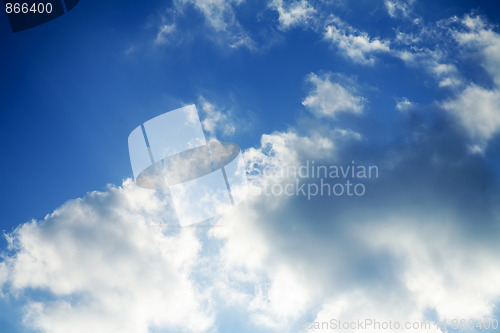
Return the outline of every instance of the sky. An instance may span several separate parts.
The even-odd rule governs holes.
[[[315,329],[311,323],[375,318],[380,321],[407,322],[496,319],[500,313],[500,70],[500,5],[494,1],[366,0],[258,0],[80,1],[74,9],[58,18],[28,30],[12,33],[6,15],[1,15],[0,143],[3,154],[0,221],[3,236],[0,242],[0,332],[105,332],[146,333],[169,332],[310,332],[367,331],[362,329]],[[128,135],[140,124],[163,113],[195,103],[207,138],[239,144],[247,171],[248,198],[214,220],[214,227],[169,228],[178,222],[169,196],[134,184],[127,142]],[[289,173],[314,164],[329,169],[376,167],[377,176],[319,177]],[[342,195],[314,192],[339,185]],[[347,194],[346,182],[360,184],[356,194]],[[473,326],[460,331],[486,331]],[[436,327],[414,331],[446,331]]]

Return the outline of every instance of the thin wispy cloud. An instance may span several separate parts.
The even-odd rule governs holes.
[[[324,39],[330,42],[337,47],[340,53],[356,62],[365,65],[372,65],[375,63],[376,55],[390,52],[389,42],[371,37],[366,32],[360,31],[346,23],[337,17],[335,17],[327,26],[324,35]]]

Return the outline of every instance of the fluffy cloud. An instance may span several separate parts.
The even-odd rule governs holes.
[[[363,98],[355,95],[353,87],[343,86],[338,83],[331,81],[332,75],[325,75],[321,78],[312,72],[307,78],[307,81],[314,86],[313,91],[305,99],[302,104],[316,115],[318,116],[331,117],[335,117],[340,113],[351,113],[358,114],[362,113],[363,107]]]
[[[11,255],[4,255],[5,291],[25,301],[25,322],[43,332],[107,332],[120,330],[126,332],[148,332],[154,328],[165,328],[177,331],[218,331],[219,309],[229,309],[245,316],[243,325],[252,325],[260,331],[297,332],[302,321],[361,318],[375,318],[379,320],[424,321],[430,309],[442,320],[462,316],[475,318],[492,315],[500,297],[500,289],[493,283],[499,276],[497,233],[489,231],[488,208],[472,221],[458,212],[456,201],[462,198],[464,189],[476,195],[484,181],[457,182],[449,193],[439,180],[438,166],[444,163],[445,175],[466,174],[468,162],[455,163],[452,155],[440,157],[452,161],[439,163],[427,157],[433,153],[415,147],[427,142],[414,142],[393,153],[400,157],[373,188],[373,194],[357,200],[350,198],[316,198],[313,202],[289,195],[266,196],[257,190],[269,184],[278,184],[285,180],[274,173],[260,174],[252,172],[265,167],[298,166],[312,160],[336,164],[361,158],[356,151],[345,150],[347,138],[318,118],[312,118],[314,124],[263,135],[259,146],[245,151],[251,189],[248,200],[231,210],[219,220],[221,226],[208,229],[164,229],[158,224],[175,222],[166,197],[137,187],[127,180],[122,187],[111,187],[105,192],[93,192],[81,199],[70,201],[41,221],[24,224],[9,236]],[[48,293],[45,298],[31,296],[31,289]],[[468,200],[467,211],[476,211],[475,200]],[[468,230],[479,223],[483,226],[472,234]],[[433,150],[438,142],[431,139],[428,144]],[[438,179],[434,187],[429,186],[428,179]],[[473,170],[484,174],[476,165]],[[418,138],[431,137],[421,133]],[[407,196],[411,205],[404,204]]]
[[[412,105],[411,101],[406,97],[402,97],[404,98],[399,99],[396,104],[396,109],[404,112],[409,110],[410,108],[411,110]]]
[[[285,30],[294,26],[303,25],[307,25],[309,21],[313,20],[316,10],[306,0],[296,1],[289,3],[284,4],[283,0],[272,0],[270,7],[276,10],[279,15],[279,19],[280,27]]]
[[[499,233],[485,230],[490,228],[489,208],[484,209],[480,218],[484,230],[476,230],[473,237],[469,230],[477,223],[459,215],[457,202],[466,188],[473,195],[482,186],[480,181],[469,184],[455,184],[456,188],[450,192],[443,186],[433,184],[445,192],[430,189],[429,179],[440,178],[436,158],[427,163],[428,147],[420,151],[412,144],[402,147],[398,154],[402,158],[387,171],[392,179],[382,180],[379,192],[361,202],[350,202],[342,200],[322,199],[309,204],[289,196],[251,196],[240,211],[236,211],[223,218],[238,222],[230,229],[213,229],[213,236],[224,240],[221,252],[223,272],[230,272],[232,283],[225,292],[232,297],[235,304],[249,312],[255,323],[281,331],[298,331],[304,321],[317,321],[370,319],[416,323],[457,318],[476,319],[494,315],[500,298],[500,289],[487,281],[500,274],[500,266],[494,257],[499,248],[495,241]],[[330,134],[309,132],[301,135],[294,130],[263,135],[260,147],[248,150],[245,156],[250,165],[247,169],[277,166],[303,165],[306,160],[342,161],[345,157],[342,145]],[[283,180],[276,175],[269,173],[257,179],[261,186],[278,183]],[[408,192],[409,179],[413,178],[416,172],[425,173],[424,180],[414,179]],[[474,173],[461,161],[459,174]],[[440,328],[433,326],[416,331],[427,332],[441,332]],[[452,181],[449,175],[455,167],[444,167],[447,183]],[[288,292],[284,296],[277,285],[278,281]],[[428,148],[435,149],[436,141],[430,140]],[[319,144],[329,137],[331,144]],[[410,204],[404,203],[404,196],[409,196]],[[250,281],[254,287],[249,291],[246,287]],[[426,134],[420,133],[419,138],[429,138]],[[440,156],[445,159],[453,160],[453,156]],[[409,168],[418,164],[422,169]],[[337,331],[326,329],[318,331],[326,332]],[[284,281],[279,277],[284,271]],[[346,158],[357,156],[350,153]],[[437,210],[435,200],[439,201]]]
[[[442,107],[455,117],[471,137],[477,147],[481,147],[480,152],[484,149],[487,142],[500,132],[500,92],[497,90],[490,90],[482,88],[476,85],[470,85],[455,99],[444,103]]]
[[[6,259],[5,264],[8,269],[7,283],[11,294],[26,297],[25,320],[29,327],[46,332],[147,332],[154,327],[165,327],[178,330],[205,331],[214,323],[203,293],[197,290],[190,277],[193,267],[197,263],[200,243],[191,230],[177,229],[169,235],[161,232],[156,223],[173,223],[176,216],[169,213],[167,204],[149,191],[138,188],[130,181],[126,181],[122,187],[111,187],[105,192],[94,192],[81,199],[73,200],[68,202],[41,221],[35,221],[22,225],[9,236],[10,250],[16,253]],[[46,298],[31,298],[30,290],[37,290],[48,294]]]
[[[474,51],[479,52],[480,55],[481,65],[489,74],[495,83],[497,87],[500,86],[500,68],[499,70],[500,60],[499,52],[500,50],[500,35],[494,31],[494,27],[487,23],[482,17],[478,16],[465,15],[463,19],[460,20],[455,17],[449,20],[450,25],[452,25],[450,32],[460,45],[468,51]],[[453,23],[459,25],[454,28]]]
[[[358,63],[366,65],[373,65],[375,62],[375,55],[377,54],[390,52],[389,42],[370,37],[366,32],[362,32],[348,25],[338,18],[334,18],[330,24],[326,28],[324,35],[324,39],[335,45],[343,55]]]
[[[7,237],[11,246],[0,266],[0,277],[5,293],[24,303],[25,322],[31,327],[46,332],[148,332],[156,328],[178,331],[218,331],[220,312],[228,311],[243,317],[241,326],[255,326],[257,331],[296,332],[300,320],[348,320],[361,317],[389,320],[420,321],[429,319],[431,313],[441,320],[458,317],[475,318],[494,315],[500,301],[498,251],[498,217],[492,217],[492,209],[498,205],[493,198],[499,194],[490,167],[480,159],[464,154],[459,144],[463,138],[448,124],[427,123],[406,129],[404,140],[389,144],[359,139],[366,134],[334,127],[324,117],[336,118],[341,112],[361,114],[367,106],[351,84],[341,84],[333,74],[321,76],[310,74],[307,79],[314,87],[302,103],[310,112],[295,127],[262,135],[260,145],[245,151],[251,189],[248,200],[231,210],[218,221],[225,226],[199,230],[160,227],[164,223],[176,223],[167,196],[138,188],[128,180],[120,187],[114,187],[68,202],[41,221],[27,222]],[[381,166],[382,177],[374,181],[365,197],[319,197],[309,200],[296,196],[262,194],[262,187],[285,182],[279,175],[258,173],[264,168],[299,166],[308,161],[320,161],[328,165],[370,159]],[[490,140],[498,129],[496,106],[499,102],[496,90],[471,84],[443,106],[478,140]],[[372,52],[388,52],[389,47],[349,28],[336,26],[338,44],[358,51],[351,54],[360,63],[373,62]],[[467,30],[456,36],[463,45],[484,51],[484,67],[494,78],[495,48],[492,39],[477,44],[472,36],[491,35],[481,21],[464,21]],[[229,10],[219,1],[197,3],[197,10],[215,16],[207,21],[217,32],[231,29],[216,18]],[[207,130],[215,130],[227,122],[223,112],[205,99],[199,99],[203,110],[213,118],[203,124]],[[445,61],[432,63],[436,75],[455,71]],[[411,102],[401,99],[401,110]]]

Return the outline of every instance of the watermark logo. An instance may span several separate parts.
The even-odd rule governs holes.
[[[246,173],[239,146],[233,143],[223,142],[207,142],[201,124],[195,105],[190,105],[165,113],[145,122],[132,131],[128,139],[129,153],[134,177],[137,185],[146,188],[164,191],[170,193],[179,222],[182,227],[199,223],[220,215],[228,209],[245,199],[247,192]]]
[[[357,332],[361,331],[366,332],[398,332],[402,331],[405,332],[415,330],[420,332],[424,331],[435,332],[437,331],[444,332],[452,330],[469,331],[496,331],[499,327],[498,319],[494,318],[464,319],[442,319],[438,321],[412,321],[390,320],[381,320],[374,318],[360,318],[352,320],[340,320],[335,317],[327,321],[314,321],[298,320],[297,325],[297,329],[309,332],[318,331],[336,331],[343,332],[352,331]]]
[[[318,165],[313,161],[307,161],[303,164],[298,166],[293,165],[285,167],[279,166],[268,167],[254,170],[252,176],[256,179],[262,179],[267,180],[260,184],[261,193],[267,196],[302,196],[310,200],[314,197],[321,196],[339,197],[343,196],[356,197],[360,197],[365,195],[367,191],[367,183],[372,180],[379,178],[379,168],[375,165],[361,165],[352,160],[350,164],[338,165]]]

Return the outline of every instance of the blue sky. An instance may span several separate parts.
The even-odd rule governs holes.
[[[429,319],[429,312],[441,319],[459,316],[474,318],[498,315],[500,266],[497,257],[500,220],[500,29],[500,4],[490,1],[362,0],[245,1],[189,0],[159,1],[107,1],[97,4],[82,0],[72,11],[48,23],[17,33],[10,33],[5,14],[0,22],[1,60],[1,149],[3,153],[0,221],[3,232],[0,277],[2,291],[0,327],[7,332],[68,332],[72,317],[76,327],[82,317],[96,326],[81,326],[99,332],[124,330],[122,318],[130,318],[129,332],[205,331],[210,332],[297,332],[296,321],[366,314],[384,318]],[[147,227],[151,221],[170,219],[167,201],[152,192],[144,192],[133,184],[127,144],[128,133],[142,123],[164,112],[195,103],[208,136],[240,144],[249,169],[303,164],[313,160],[324,165],[360,164],[380,166],[381,178],[369,181],[364,197],[315,198],[251,195],[248,201],[223,218],[236,225],[230,230],[159,232]],[[170,289],[158,292],[164,299],[148,302],[155,288],[169,282],[187,296],[180,310],[170,307],[181,297]],[[250,186],[257,188],[284,181],[270,177],[250,177]],[[107,268],[131,276],[130,285],[118,283]],[[166,252],[185,259],[177,263],[158,254]],[[140,277],[149,272],[160,272],[165,280]],[[394,301],[381,306],[380,295],[391,295]],[[139,304],[133,309],[119,309],[118,304]],[[139,281],[149,282],[152,290],[142,290]],[[472,262],[479,279],[466,271]],[[149,307],[156,302],[164,317]],[[127,259],[138,271],[127,272]],[[283,288],[297,291],[287,299]],[[85,275],[92,266],[101,273]],[[76,258],[84,258],[80,265],[69,264]],[[127,298],[129,288],[137,291]]]

